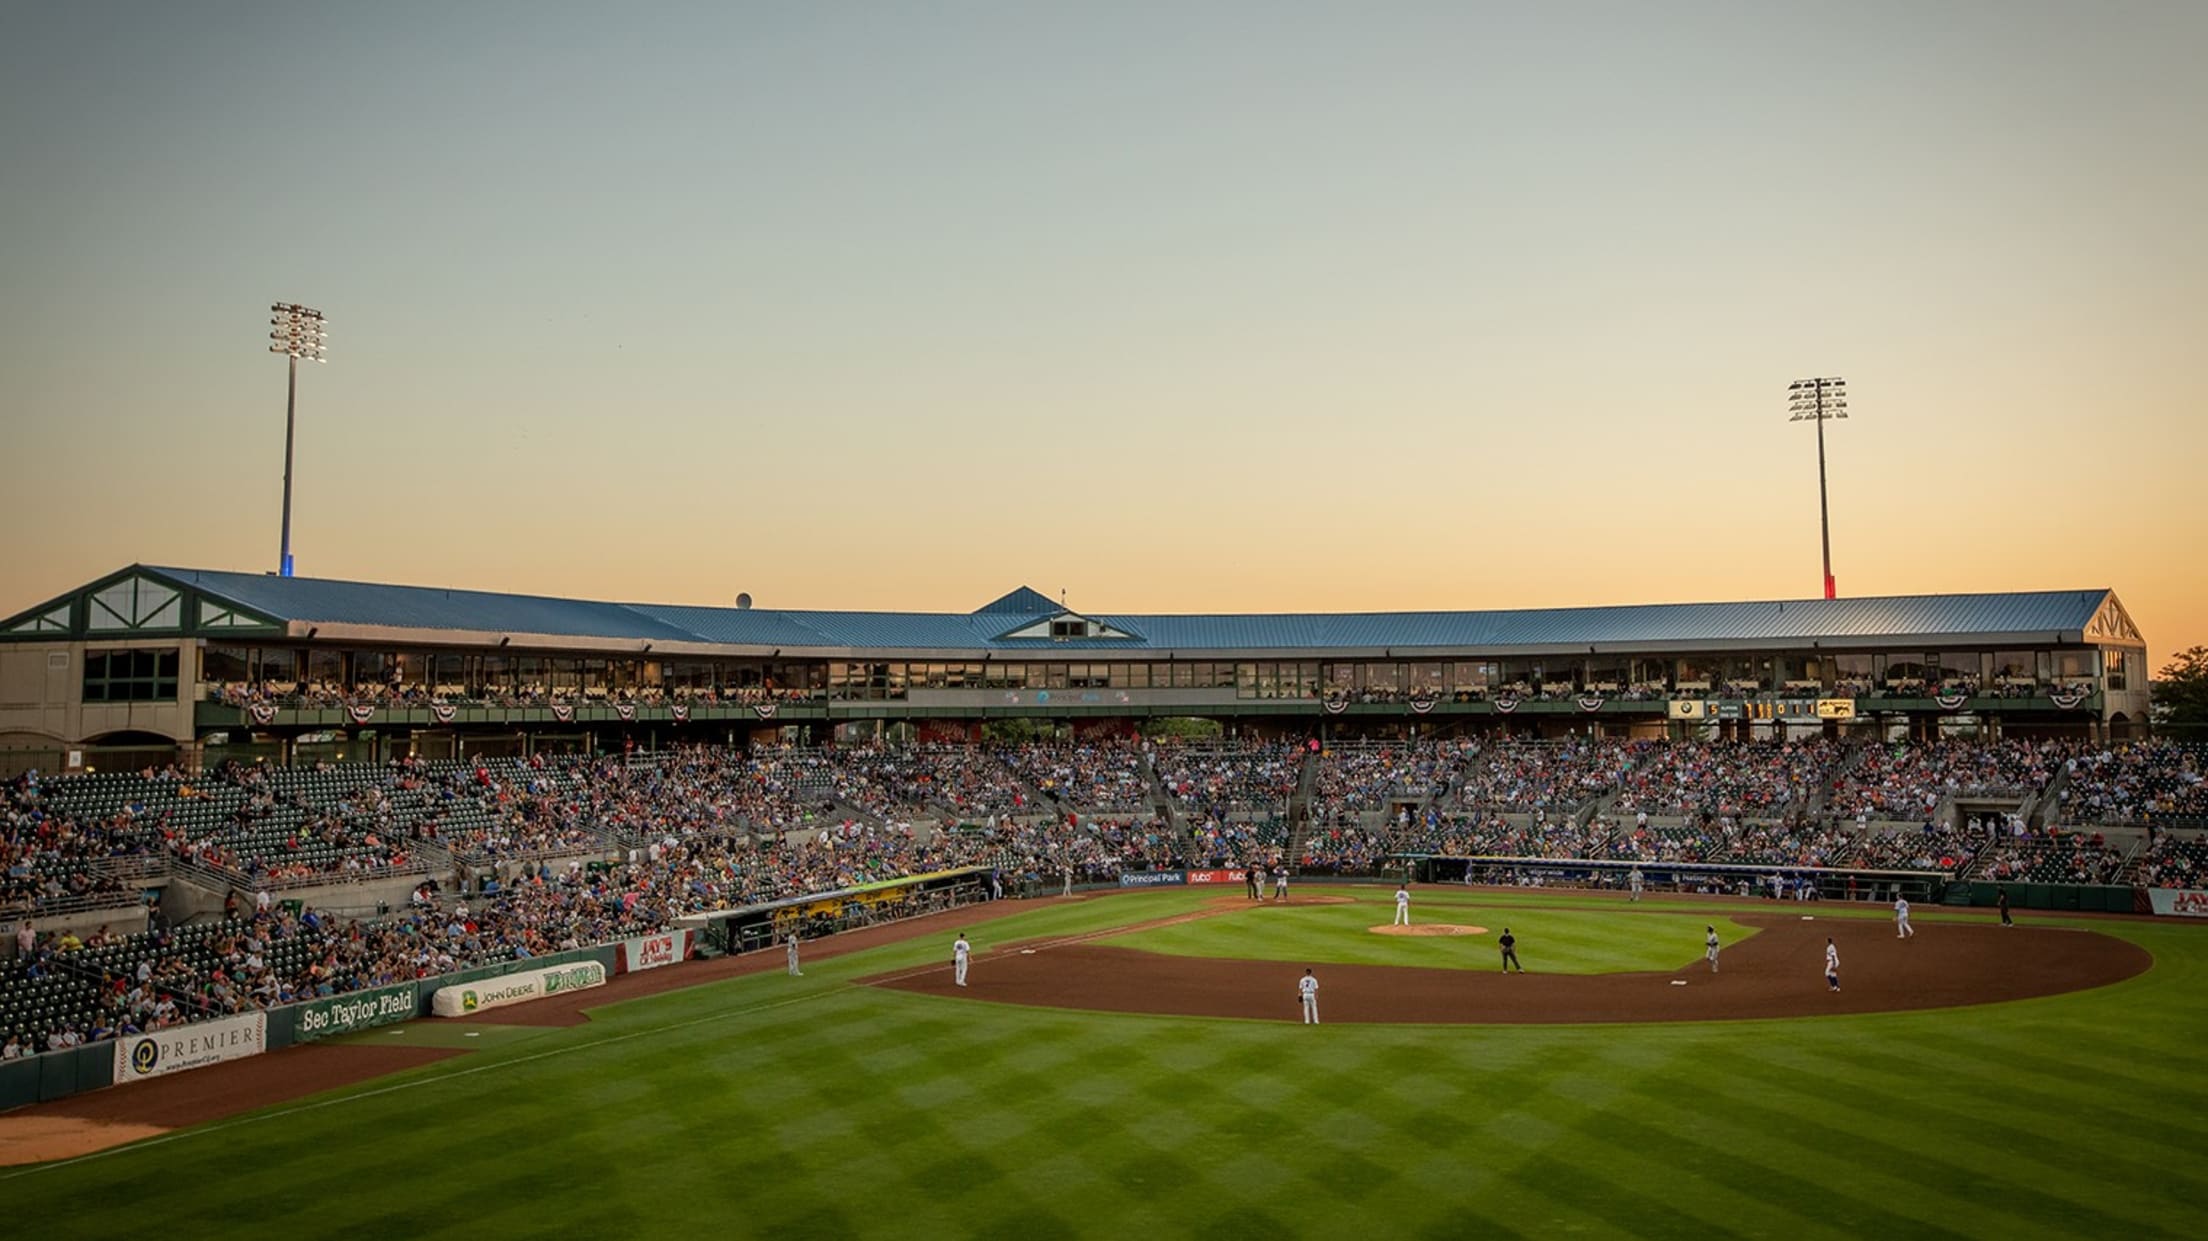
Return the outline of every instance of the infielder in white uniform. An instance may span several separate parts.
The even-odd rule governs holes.
[[[1712,973],[1718,972],[1718,966],[1721,943],[1720,938],[1714,930],[1714,925],[1708,925],[1706,929],[1706,956]]]
[[[803,976],[800,968],[799,937],[794,931],[787,938],[787,971],[790,976]]]
[[[1905,939],[1913,936],[1914,932],[1910,922],[1910,906],[1906,899],[1897,897],[1894,908],[1897,928],[1897,938]]]
[[[1410,898],[1406,885],[1400,885],[1395,897],[1395,914],[1394,925],[1410,926]]]
[[[1829,990],[1836,993],[1840,990],[1839,977],[1839,956],[1836,945],[1829,936],[1825,953],[1825,975]]]
[[[1628,877],[1632,901],[1639,901],[1642,897],[1644,885],[1644,875],[1637,865],[1630,870]]]
[[[1274,899],[1285,902],[1288,896],[1289,874],[1284,864],[1274,868]]]
[[[967,986],[967,977],[971,948],[962,931],[954,943],[953,957],[955,985],[962,987]]]
[[[1317,1001],[1318,984],[1311,969],[1307,968],[1305,974],[1298,982],[1298,993],[1301,1003],[1303,1024],[1319,1024]]]

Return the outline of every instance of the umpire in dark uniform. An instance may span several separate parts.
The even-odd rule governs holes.
[[[1514,965],[1521,973],[1525,971],[1515,952],[1516,938],[1506,925],[1499,938],[1499,944],[1501,955],[1503,972],[1509,972]]]

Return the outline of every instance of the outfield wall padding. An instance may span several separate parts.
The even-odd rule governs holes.
[[[2004,885],[1986,881],[1974,881],[1968,885],[1971,906],[1992,906],[1997,904],[1997,889],[2006,886],[2012,909],[2022,911],[2063,912],[2069,911],[2130,913],[2134,911],[2136,899],[2133,887],[2127,886],[2046,884],[2013,882]]]

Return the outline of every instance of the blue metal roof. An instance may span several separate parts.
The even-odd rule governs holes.
[[[1842,642],[1906,636],[2013,635],[2023,639],[2083,630],[2110,594],[2106,589],[2087,590],[1461,612],[1091,615],[1138,638],[1002,639],[1011,616],[1040,599],[1048,615],[1063,609],[1024,587],[974,614],[777,610],[616,603],[160,567],[150,570],[281,620],[356,624],[404,629],[460,630],[803,649],[1032,651],[1449,649],[1485,652],[1521,648],[1696,643]]]
[[[1061,605],[1040,592],[1024,585],[975,610],[977,615],[1011,613],[1033,616],[1052,615],[1064,610]]]
[[[149,566],[152,571],[277,619],[435,630],[488,630],[557,636],[679,641],[696,639],[690,633],[622,604],[462,590]]]

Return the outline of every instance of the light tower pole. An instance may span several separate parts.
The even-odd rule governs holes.
[[[1816,422],[1817,436],[1821,530],[1822,538],[1824,599],[1836,598],[1836,585],[1832,567],[1823,424],[1827,420],[1847,418],[1847,404],[1844,378],[1807,378],[1793,383],[1789,387],[1790,422],[1809,420]]]
[[[279,573],[286,578],[293,575],[291,543],[292,479],[298,363],[303,359],[326,363],[325,351],[327,336],[323,312],[299,305],[279,303],[271,306],[270,352],[288,356],[287,408],[283,479],[282,524]]]

